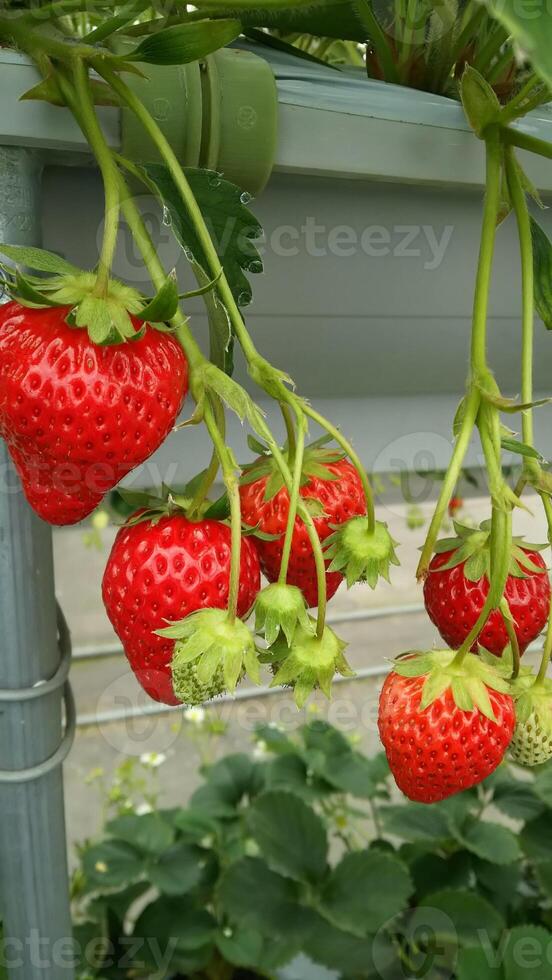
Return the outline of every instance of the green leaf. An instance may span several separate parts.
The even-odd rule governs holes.
[[[174,973],[192,974],[206,967],[212,957],[217,924],[210,914],[187,903],[185,899],[173,899],[164,896],[146,907],[134,925],[133,936],[143,941],[136,950],[137,961],[142,961],[141,973],[143,976],[143,960],[150,967],[154,967],[152,974],[159,975],[159,951],[170,953],[170,961],[164,965],[167,971],[166,975],[170,976]]]
[[[94,845],[85,851],[82,860],[83,869],[88,885],[92,888],[113,888],[131,884],[144,872],[144,860],[141,852],[125,841],[117,840],[107,840],[98,845]]]
[[[243,928],[258,930],[265,935],[284,935],[298,924],[300,908],[297,904],[298,892],[296,883],[288,877],[284,877],[272,871],[261,858],[245,857],[229,866],[222,875],[217,892],[220,905],[229,920]]]
[[[528,925],[522,925],[510,930],[506,935],[501,945],[503,953],[503,968],[504,980],[552,980],[552,965],[550,961],[550,955],[552,948],[552,934],[547,930],[538,926]]]
[[[78,274],[82,271],[56,254],[42,249],[27,246],[9,245],[0,243],[0,254],[6,255],[9,259],[19,266],[25,266],[38,271],[54,274],[66,274],[71,275]]]
[[[489,949],[487,942],[484,949],[475,947],[459,950],[457,969],[458,973],[458,980],[504,980],[500,964],[501,954],[499,950]],[[493,961],[489,963],[489,953],[493,954]]]
[[[245,273],[262,273],[263,266],[259,253],[252,241],[262,235],[262,227],[244,202],[245,198],[242,190],[213,171],[194,168],[185,168],[185,175],[206,222],[235,300],[242,306],[251,302],[252,291]],[[207,280],[209,264],[192,222],[169,172],[163,164],[147,163],[141,170],[149,187],[157,192],[169,211],[172,229],[190,262],[200,265]]]
[[[386,807],[381,809],[380,814],[386,834],[408,841],[440,841],[449,839],[453,836],[447,815],[434,807],[428,807],[423,804],[410,803],[403,805]]]
[[[486,934],[491,941],[496,940],[504,928],[504,922],[501,916],[490,903],[478,895],[467,890],[442,890],[426,897],[413,914],[412,932],[431,924],[435,931],[436,938],[447,943],[478,944],[482,934]]]
[[[552,860],[546,861],[536,866],[535,870],[538,881],[542,890],[548,898],[552,898]]]
[[[125,841],[142,851],[153,854],[160,854],[172,845],[174,838],[174,829],[157,813],[153,812],[141,815],[125,814],[116,818],[107,824],[107,830],[112,836]]]
[[[382,925],[406,908],[413,889],[412,881],[406,867],[395,856],[376,850],[365,850],[347,854],[332,872],[322,894],[322,911],[338,926],[360,936],[377,932]]]
[[[498,786],[494,793],[493,804],[505,815],[516,820],[529,821],[542,813],[545,805],[538,797],[531,783],[524,782],[512,779],[512,780]]]
[[[482,550],[472,554],[465,563],[464,570],[465,577],[471,582],[479,582],[482,577],[488,572],[489,556],[487,550]]]
[[[206,782],[197,789],[191,799],[191,808],[200,810],[203,817],[235,817],[236,808],[245,796],[253,797],[259,791],[261,777],[258,769],[250,758],[244,754],[228,755],[208,768],[204,773]]]
[[[487,6],[492,15],[501,22],[533,67],[548,85],[552,85],[552,21],[548,7],[544,5],[532,8],[529,16],[526,8],[522,5],[517,4],[515,0],[487,0]]]
[[[218,395],[225,403],[231,409],[237,414],[241,421],[247,420],[253,429],[258,432],[263,430],[262,422],[263,414],[261,410],[243,388],[213,364],[208,364],[202,370],[206,386]]]
[[[157,323],[167,322],[172,319],[178,309],[179,301],[178,285],[175,272],[173,271],[167,276],[163,285],[149,303],[136,315],[138,319],[144,322]]]
[[[552,810],[552,766],[547,765],[537,773],[533,786],[536,797]]]
[[[462,77],[461,84],[461,95],[463,107],[470,124],[478,136],[482,138],[486,129],[498,120],[501,107],[494,90],[478,71],[468,65]]]
[[[483,859],[499,865],[507,865],[519,859],[521,855],[520,848],[516,837],[508,828],[492,823],[473,820],[469,826],[462,831],[462,842],[468,850]]]
[[[299,881],[315,882],[325,874],[327,865],[327,840],[325,828],[319,817],[297,795],[287,792],[273,792],[260,795],[250,808],[247,817],[247,825],[267,861],[274,869]]]
[[[201,880],[205,863],[205,853],[198,848],[184,842],[178,842],[161,854],[154,863],[150,864],[148,872],[152,885],[156,887],[163,893],[169,895],[182,895],[192,890]]]
[[[507,865],[499,865],[475,858],[472,865],[476,876],[479,891],[507,920],[512,908],[516,907],[519,901],[519,890],[523,888],[523,866],[521,862],[517,862]]]
[[[518,454],[524,457],[535,459],[542,463],[546,462],[539,452],[533,447],[513,438],[503,437],[501,440],[501,445],[503,450]]]
[[[445,888],[455,888],[463,889],[469,887],[472,877],[472,858],[468,851],[458,851],[449,857],[445,858],[431,852],[418,855],[409,864],[409,869],[414,881],[417,899],[421,899],[431,892]]]
[[[382,934],[375,937],[359,938],[344,930],[339,929],[321,918],[305,944],[303,949],[314,961],[332,970],[339,971],[339,976],[368,978],[374,980],[389,976],[399,978],[404,976],[403,968],[398,956],[397,947],[392,944],[390,938]],[[381,972],[380,967],[388,969],[395,972]],[[373,962],[376,957],[378,966]]]
[[[125,55],[125,60],[143,62],[160,65],[182,65],[197,61],[225,46],[237,38],[241,32],[241,24],[237,19],[198,21],[164,29],[144,38],[135,50]]]
[[[550,831],[550,815],[545,813],[526,824],[522,829],[520,833],[520,843],[523,851],[528,858],[535,862],[543,862],[552,861],[552,834]]]
[[[533,247],[534,281],[534,293],[537,312],[548,330],[552,330],[552,243],[545,232],[537,221],[531,217],[531,228]]]

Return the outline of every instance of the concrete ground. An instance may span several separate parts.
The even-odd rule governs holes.
[[[65,767],[66,809],[70,845],[98,832],[102,810],[97,787],[87,784],[88,773],[99,768],[105,771],[105,783],[111,787],[115,770],[125,758],[156,752],[167,756],[157,775],[163,805],[183,803],[197,785],[200,753],[193,739],[196,729],[179,710],[116,722],[105,720],[105,714],[153,705],[137,685],[122,653],[109,657],[75,662],[71,674],[80,718],[88,723],[78,729],[76,743]],[[57,592],[72,630],[74,648],[95,647],[117,642],[104,611],[101,600],[100,582],[115,530],[104,531],[101,550],[85,546],[85,528],[56,530],[54,537]],[[425,528],[408,529],[404,503],[379,508],[379,518],[387,521],[394,538],[400,542],[399,554],[401,566],[392,570],[392,586],[382,582],[375,591],[359,586],[348,592],[343,586],[330,605],[330,615],[418,604],[423,600],[414,573]],[[334,627],[349,644],[348,657],[355,670],[385,666],[385,660],[407,649],[429,647],[437,643],[437,633],[423,611],[363,621],[341,622]],[[288,693],[221,702],[209,709],[210,716],[225,720],[228,731],[209,749],[214,756],[250,748],[254,726],[260,722],[277,722],[289,727],[302,723],[308,711],[298,713]],[[330,704],[322,696],[315,699],[319,713],[344,730],[359,735],[363,749],[369,752],[378,748],[376,721],[378,696],[382,676],[338,683]],[[527,535],[528,540],[546,541],[545,526],[535,499],[534,516],[517,512],[514,533]],[[489,516],[487,500],[470,499],[461,517],[475,523]],[[420,507],[427,524],[431,504]]]

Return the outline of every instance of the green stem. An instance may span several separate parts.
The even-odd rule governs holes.
[[[108,292],[110,275],[118,236],[120,205],[119,190],[119,176],[110,151],[107,145],[97,118],[91,93],[88,70],[83,61],[76,57],[73,74],[76,94],[78,100],[81,118],[85,127],[89,142],[97,160],[103,180],[105,200],[105,217],[102,247],[99,259],[96,283],[94,293],[105,298]]]
[[[534,328],[534,276],[533,249],[529,211],[524,190],[521,183],[512,147],[507,147],[505,154],[508,185],[517,223],[521,257],[522,287],[522,325],[521,402],[528,404],[533,401],[533,350]],[[533,412],[531,408],[522,411],[522,424],[523,442],[532,447],[534,443]],[[535,461],[524,457],[523,462],[524,472],[528,475],[535,472]]]
[[[544,157],[548,159],[552,159],[552,144],[546,141],[522,132],[516,129],[509,127],[505,127],[501,133],[503,140],[509,144]]]
[[[286,430],[288,451],[288,458],[290,466],[293,466],[296,452],[296,439],[294,423],[289,405],[284,402],[280,402],[280,406]]]
[[[552,601],[551,603],[549,617],[542,658],[539,671],[535,683],[535,685],[543,683],[546,677],[548,668],[552,654]]]
[[[511,620],[511,615],[507,601],[503,596],[500,607],[505,627],[509,640],[512,652],[513,662],[513,668],[511,678],[513,681],[519,676],[520,666],[520,651],[517,636]]]
[[[305,503],[299,497],[297,509],[297,513],[305,525],[313,553],[316,571],[318,600],[317,623],[317,634],[320,639],[324,633],[327,602],[327,590],[325,562],[321,543],[312,517]],[[267,424],[263,420],[260,424],[260,433],[265,440],[277,464],[289,494],[291,497],[293,480],[287,462]]]
[[[500,606],[509,569],[510,555],[510,548],[501,547],[503,539],[509,540],[511,536],[511,512],[503,511],[493,508],[491,534],[490,590],[482,610],[476,622],[459,649],[453,661],[454,666],[460,667],[486,624],[491,612]]]
[[[450,500],[460,476],[465,457],[474,429],[480,405],[480,394],[476,388],[472,388],[465,400],[464,414],[460,430],[456,439],[454,450],[443,483],[422,551],[416,574],[418,580],[425,578]]]
[[[238,596],[239,590],[242,532],[241,534],[241,509],[238,480],[232,455],[226,446],[224,438],[217,423],[210,399],[206,399],[204,414],[204,420],[218,457],[221,467],[224,481],[228,494],[231,516],[231,562],[228,607],[228,617],[230,623],[234,623],[237,615]]]
[[[216,282],[216,289],[227,312],[234,330],[242,346],[247,347],[252,354],[258,356],[246,330],[242,317],[225,274],[221,269],[221,263],[203,216],[189,183],[170,144],[154,119],[140,100],[104,60],[97,57],[92,62],[95,69],[110,85],[139,120],[159,151],[165,162],[195,230],[207,263],[209,273]]]
[[[366,503],[368,523],[368,533],[373,534],[375,530],[376,524],[374,498],[371,484],[366,471],[362,464],[358,455],[353,448],[351,444],[342,434],[339,429],[332,424],[308,404],[303,404],[303,411],[307,415],[320,426],[325,429],[342,448],[353,464],[358,473],[361,480],[364,492]]]
[[[289,498],[289,508],[280,570],[278,584],[285,584],[287,580],[287,575],[294,533],[302,476],[306,423],[304,416],[299,416],[298,421],[297,441],[295,453],[293,479],[292,489]]]
[[[486,143],[486,189],[480,249],[474,300],[473,322],[471,352],[472,383],[479,372],[486,373],[486,338],[488,306],[494,254],[497,220],[500,202],[501,154],[499,135],[496,131],[489,134]]]

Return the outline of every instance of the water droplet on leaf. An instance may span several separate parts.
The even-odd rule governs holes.
[[[240,195],[240,200],[242,204],[246,205],[250,203],[253,199],[252,195],[249,192],[245,191]]]
[[[165,204],[163,207],[162,221],[164,226],[169,227],[172,225],[172,217],[169,209]]]

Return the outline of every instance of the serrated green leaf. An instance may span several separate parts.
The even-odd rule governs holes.
[[[261,853],[273,869],[297,880],[314,882],[320,880],[326,872],[328,843],[325,828],[319,817],[295,794],[283,792],[269,792],[257,797],[247,815],[248,828],[261,849]]]
[[[205,853],[199,848],[182,841],[178,841],[161,854],[156,861],[151,863],[148,869],[149,877],[152,885],[167,895],[184,895],[190,891],[198,885],[203,875],[205,863]]]
[[[182,65],[197,61],[225,46],[237,38],[241,32],[241,24],[237,19],[198,21],[166,28],[144,38],[136,49],[125,55],[125,60],[160,65]]]
[[[462,832],[462,842],[467,849],[484,860],[500,865],[508,865],[519,859],[521,855],[519,845],[515,836],[508,828],[487,822],[473,820]]]
[[[547,930],[537,925],[520,925],[510,930],[506,935],[501,945],[503,953],[503,966],[504,980],[552,980],[552,965],[550,961],[550,953],[552,949],[552,934]]]
[[[346,855],[332,872],[322,892],[322,909],[335,925],[361,936],[378,931],[381,926],[405,909],[413,890],[413,885],[408,871],[402,862],[389,854],[368,849]]]
[[[145,867],[144,855],[135,847],[125,841],[117,840],[107,840],[85,850],[82,860],[83,871],[90,886],[94,888],[108,888],[126,886],[137,880],[143,874]]]
[[[254,243],[262,234],[262,227],[244,202],[242,190],[213,171],[194,168],[185,168],[185,175],[206,222],[235,300],[240,305],[246,305],[251,301],[252,291],[245,273],[255,274],[263,271],[263,266],[260,255]],[[168,209],[171,220],[171,227],[187,258],[194,265],[200,265],[207,282],[209,265],[195,228],[182,202],[182,198],[168,170],[161,164],[149,163],[137,170],[148,186],[157,195]]]
[[[12,261],[18,265],[28,267],[37,271],[55,274],[67,274],[71,275],[80,274],[81,270],[56,254],[45,250],[29,246],[9,245],[0,243],[0,254],[4,254]]]
[[[461,944],[477,945],[483,933],[493,942],[498,939],[504,927],[504,919],[488,901],[471,891],[460,890],[445,890],[428,895],[414,912],[411,926],[414,935],[419,928],[420,934],[424,926],[430,925],[437,941],[449,942],[454,945]]]

